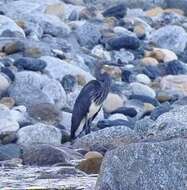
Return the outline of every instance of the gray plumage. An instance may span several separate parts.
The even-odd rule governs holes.
[[[91,122],[96,116],[100,110],[104,101],[106,98],[110,90],[111,83],[111,79],[109,75],[105,73],[98,76],[97,80],[93,80],[87,83],[82,89],[75,102],[72,115],[71,128],[71,139],[75,139],[78,135],[75,134],[78,130],[81,134],[81,131],[85,130],[87,135],[90,131],[90,126]]]

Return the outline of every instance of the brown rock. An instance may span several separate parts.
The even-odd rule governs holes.
[[[42,50],[41,52],[40,48],[34,47],[28,47],[30,48],[26,48],[24,52],[24,56],[35,58],[38,58],[42,56]]]
[[[23,43],[19,41],[14,41],[16,42],[11,42],[4,45],[3,49],[3,53],[4,52],[9,55],[10,54],[11,54],[23,51],[24,49],[24,44]]]
[[[16,21],[16,24],[24,30],[26,29],[26,23],[24,21],[20,20]]]
[[[146,12],[146,16],[150,17],[154,17],[159,15],[163,13],[165,11],[160,7],[156,7],[147,11]]]
[[[96,151],[91,151],[87,153],[86,153],[84,157],[86,158],[84,159],[98,158],[103,158],[103,155],[100,153]]]
[[[106,100],[104,104],[104,107],[105,111],[109,113],[117,109],[118,108],[122,107],[124,102],[122,98],[122,96],[121,98],[118,94],[110,93],[109,92],[108,98],[107,96]]]
[[[144,110],[147,111],[153,111],[155,108],[155,106],[149,103],[144,103]]]
[[[48,6],[45,11],[46,14],[54,15],[57,16],[62,19],[64,16],[64,5],[61,3],[55,3],[57,4],[48,5]]]
[[[86,80],[84,76],[79,74],[79,75],[76,76],[78,84],[81,86],[84,86],[86,84]]]
[[[142,36],[143,38],[146,34],[145,28],[143,24],[139,24],[134,27],[134,32],[137,36],[141,38]]]
[[[91,158],[84,160],[81,161],[77,167],[79,170],[83,171],[88,174],[99,174],[101,165],[103,158],[99,157],[97,159],[97,157],[95,158]]]
[[[112,66],[104,65],[102,69],[102,71],[103,71],[109,74],[112,78],[116,79],[120,79],[121,77],[122,72],[120,68],[115,66]]]
[[[172,96],[168,94],[168,93],[164,91],[161,91],[157,93],[157,98],[156,96],[157,100],[160,100],[158,101],[163,102],[170,101],[172,98]]]
[[[6,106],[10,109],[15,105],[15,100],[11,97],[4,97],[0,100],[0,104],[2,104]]]
[[[141,60],[141,61],[143,64],[148,65],[156,66],[160,63],[154,58],[150,57],[146,57]]]

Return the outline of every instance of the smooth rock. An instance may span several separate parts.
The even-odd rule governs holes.
[[[45,61],[37,59],[32,58],[28,58],[24,57],[26,58],[21,58],[16,60],[14,63],[15,66],[19,68],[22,68],[26,70],[37,71],[43,71],[46,66],[47,65]]]
[[[0,145],[0,161],[9,160],[16,158],[20,158],[21,154],[21,150],[19,146],[15,144],[9,144],[5,145]]]
[[[119,120],[117,119],[124,120],[128,121],[128,119],[125,115],[120,113],[115,113],[117,114],[112,114],[108,119],[112,121]]]
[[[8,34],[9,30],[14,36],[15,37],[19,37],[19,36],[24,38],[25,36],[25,34],[23,30],[11,19],[5,16],[1,15],[0,16],[0,26],[1,24],[0,32],[0,36],[4,36],[5,34],[5,37],[7,32]]]
[[[132,89],[132,93],[135,95],[142,95],[147,96],[153,98],[157,97],[156,96],[156,94],[154,90],[147,86],[143,84],[136,82],[132,83],[130,85]]]
[[[38,124],[27,126],[23,128],[20,129],[17,133],[18,138],[17,143],[23,146],[30,146],[34,144],[43,144],[60,145],[61,143],[61,138],[62,136],[60,130],[52,126],[47,125],[39,123]]]
[[[186,147],[186,140],[182,139],[175,139],[175,140],[163,142],[153,143],[140,143],[120,146],[120,147],[107,153],[101,167],[101,171],[96,186],[96,190],[113,189],[119,189],[119,187],[122,189],[140,190],[151,189],[155,190],[164,188],[165,189],[185,189],[185,174],[187,154]]]
[[[110,113],[111,112],[121,107],[123,107],[123,103],[124,103],[123,99],[118,95],[117,94],[109,93],[109,94],[104,103],[104,107],[105,111]]]
[[[126,4],[116,4],[118,5],[111,6],[111,7],[107,9],[102,13],[104,17],[115,17],[119,19],[119,18],[123,18],[124,17],[126,13],[126,9],[127,9],[125,5]]]
[[[10,109],[15,105],[15,100],[13,98],[9,97],[2,97],[4,98],[0,99],[0,104],[2,104],[6,106]]]
[[[111,56],[109,52],[104,50],[103,46],[101,45],[97,45],[92,49],[91,53],[96,56],[105,60],[110,61],[111,61]]]
[[[151,79],[153,80],[157,78],[161,75],[161,73],[160,69],[156,66],[149,65],[144,67],[142,72],[146,75]]]
[[[62,80],[61,83],[64,89],[67,93],[70,92],[71,92],[75,89],[76,85],[76,81],[77,82],[75,77],[73,75],[69,74],[70,75],[65,75]]]
[[[185,75],[178,75],[174,76],[172,75],[167,75],[169,76],[164,76],[161,80],[160,84],[161,90],[168,90],[173,93],[176,94],[178,94],[186,96],[187,94],[187,76]]]
[[[110,50],[120,50],[121,48],[132,49],[134,50],[135,48],[135,50],[139,48],[140,44],[139,40],[135,37],[129,36],[119,36],[121,37],[116,37],[109,40],[108,40],[107,44],[107,48]]]
[[[23,42],[19,41],[14,41],[16,42],[11,42],[4,45],[3,48],[3,53],[4,51],[7,55],[16,53],[21,52],[23,52],[25,47]]]
[[[115,110],[112,112],[111,113],[111,114],[115,114],[118,113],[123,114],[130,117],[135,117],[137,115],[137,111],[133,108],[129,107],[122,107],[120,108],[119,108]]]
[[[89,152],[85,154],[84,158],[86,159],[95,158],[103,158],[103,155],[100,153],[96,151],[89,151]]]
[[[123,49],[118,50],[120,51],[113,51],[113,56],[116,62],[122,61],[120,62],[124,63],[128,63],[134,60],[135,59],[135,55],[134,57],[133,53],[130,52]]]
[[[147,75],[143,74],[139,74],[136,76],[136,80],[141,83],[148,85],[152,82],[151,81],[149,77]]]
[[[8,80],[4,74],[2,73],[0,73],[0,96],[7,91],[10,85],[9,81]]]
[[[160,63],[155,59],[150,57],[146,57],[142,59],[141,62],[146,65],[156,66]]]
[[[157,30],[151,34],[150,41],[154,42],[157,46],[163,48],[171,50],[178,54],[184,51],[185,47],[186,47],[187,39],[187,34],[183,28],[179,26],[173,25],[167,25]]]

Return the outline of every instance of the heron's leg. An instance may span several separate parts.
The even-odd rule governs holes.
[[[89,119],[87,120],[87,124],[86,128],[85,133],[88,134],[91,132],[91,128],[90,130],[91,126],[91,119]]]

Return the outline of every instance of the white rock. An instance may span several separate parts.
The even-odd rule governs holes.
[[[148,85],[151,83],[151,80],[147,75],[143,74],[139,74],[136,76],[136,80],[141,83]]]
[[[128,120],[127,116],[126,116],[122,114],[118,113],[116,114],[112,114],[108,119],[113,121],[114,120],[118,120],[119,119],[128,121]]]
[[[0,74],[0,96],[7,90],[10,84],[7,78],[1,73]]]
[[[97,45],[92,49],[91,53],[96,56],[100,58],[104,59],[108,61],[111,61],[111,56],[109,52],[104,50],[103,46],[101,45]]]
[[[0,34],[1,36],[3,32],[7,30],[18,33],[19,34],[21,35],[19,36],[25,37],[25,33],[24,33],[23,29],[22,29],[11,19],[5,16],[1,15],[0,16]]]
[[[136,95],[141,95],[148,96],[152,98],[155,98],[156,96],[156,94],[154,90],[147,86],[143,84],[136,82],[131,83],[130,85],[132,89],[132,93]]]

